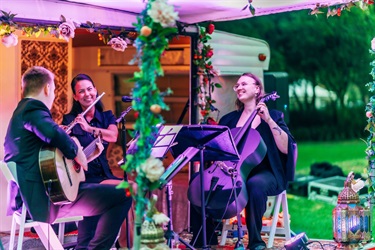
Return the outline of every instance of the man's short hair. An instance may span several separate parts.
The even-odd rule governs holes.
[[[23,96],[33,95],[34,94],[38,94],[43,87],[47,84],[52,82],[54,78],[54,74],[52,72],[45,68],[40,66],[34,66],[30,68],[23,74],[22,79],[22,90]]]

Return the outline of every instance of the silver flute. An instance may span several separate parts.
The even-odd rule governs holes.
[[[98,101],[102,98],[105,93],[104,91],[100,96],[98,96],[94,102],[84,111],[81,114],[84,116]],[[66,130],[65,128],[66,133],[69,133],[73,127],[77,124],[76,120],[75,119],[67,126]]]

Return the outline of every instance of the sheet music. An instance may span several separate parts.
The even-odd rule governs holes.
[[[151,155],[155,157],[156,158],[163,158],[169,149],[169,148],[173,146],[174,141],[177,135],[183,126],[184,125],[165,125],[160,128],[158,134],[157,138],[155,141],[151,150]]]

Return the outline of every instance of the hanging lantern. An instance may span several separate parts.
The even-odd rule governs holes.
[[[359,205],[359,195],[352,188],[352,184],[354,177],[353,172],[350,172],[344,184],[344,188],[338,197],[337,206],[333,210],[333,229],[334,239],[338,244],[338,248],[343,248],[352,247],[358,245],[362,243],[371,241],[371,229],[370,210]]]

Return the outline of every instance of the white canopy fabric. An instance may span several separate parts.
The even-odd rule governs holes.
[[[144,9],[146,4],[144,0],[0,0],[0,10],[17,14],[16,18],[25,19],[31,19],[43,21],[59,21],[60,15],[64,15],[67,20],[71,20],[80,23],[84,23],[88,21],[99,23],[106,26],[127,27],[132,27],[138,14]],[[191,24],[207,21],[223,21],[241,19],[253,17],[249,9],[241,10],[248,4],[248,0],[169,0],[168,2],[175,6],[175,10],[179,12],[180,21],[184,23]],[[255,9],[255,16],[265,15],[283,12],[306,9],[314,9],[317,5],[322,6],[328,6],[350,2],[350,0],[253,0],[252,5]]]

